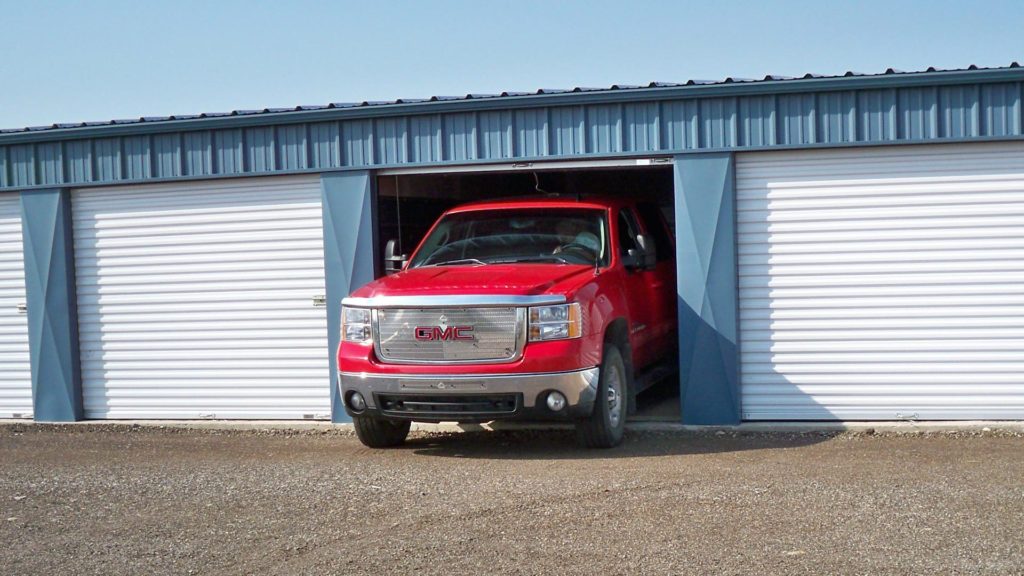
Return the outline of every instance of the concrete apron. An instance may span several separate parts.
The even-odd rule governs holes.
[[[896,433],[1010,432],[1024,434],[1024,421],[883,421],[861,422],[790,422],[747,422],[736,426],[697,426],[666,422],[628,422],[626,430],[639,431],[688,432],[702,433],[722,431],[732,433],[821,433],[825,432]],[[281,420],[258,421],[254,420],[89,420],[70,423],[54,423],[63,426],[115,426],[209,430],[353,430],[352,423],[332,423],[327,421]],[[451,432],[464,431],[570,429],[570,424],[530,423],[496,421],[486,424],[462,424],[447,422],[438,424],[414,423],[411,430],[426,432]],[[0,426],[16,426],[51,425],[50,423],[13,419],[0,419]]]

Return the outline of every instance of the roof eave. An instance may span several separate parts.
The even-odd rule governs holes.
[[[585,104],[606,104],[675,99],[768,95],[807,92],[839,91],[1016,82],[1024,82],[1024,67],[990,69],[896,73],[863,76],[809,77],[787,79],[611,89],[607,90],[535,94],[524,94],[455,100],[440,100],[289,111],[162,120],[13,132],[0,134],[0,145],[58,141],[102,137],[113,137],[186,131],[196,131],[400,116],[482,111]]]

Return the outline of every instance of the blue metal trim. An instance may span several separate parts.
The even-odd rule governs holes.
[[[522,162],[645,155],[835,147],[906,143],[937,143],[1024,139],[1022,113],[1024,82],[992,84],[968,84],[875,90],[851,90],[643,101],[623,104],[588,102],[582,105],[529,108],[468,114],[458,113],[246,127],[135,136],[115,136],[90,140],[7,145],[10,140],[0,136],[0,188],[16,190],[116,183],[174,181],[196,178],[236,177],[254,174],[295,174],[380,168],[499,162],[514,158]]]
[[[508,164],[555,162],[583,160],[598,160],[701,155],[719,153],[848,148],[891,146],[938,145],[990,142],[1009,142],[1024,141],[1024,134],[1011,136],[988,136],[938,139],[929,141],[896,140],[876,142],[820,143],[816,144],[751,146],[732,149],[697,149],[625,152],[621,153],[581,154],[575,155],[486,158],[456,162],[409,163],[373,165],[373,170],[384,170],[398,168],[436,168],[440,166],[484,166]],[[75,188],[104,187],[123,184],[156,184],[160,183],[247,178],[254,177],[298,175],[359,173],[367,170],[367,165],[322,168],[311,168],[299,170],[282,170],[274,172],[243,172],[237,173],[154,178],[127,178],[119,180],[102,180],[96,179],[86,182],[70,182],[66,184]],[[54,188],[53,184],[10,186],[6,188],[22,191]],[[0,147],[0,159],[4,149]]]
[[[738,286],[736,269],[734,156],[727,153],[677,156],[674,163],[680,370],[680,395],[683,424],[714,425],[732,425],[740,422],[740,403],[738,337]]]
[[[341,301],[356,289],[374,279],[376,275],[375,264],[378,260],[375,245],[375,180],[371,171],[364,171],[323,175],[321,180],[324,230],[324,246],[330,365],[329,379],[333,422],[350,422],[350,418],[345,412],[337,386],[337,352],[340,342]]]
[[[84,416],[83,408],[75,281],[70,191],[66,189],[44,189],[21,192],[21,199],[30,354],[35,421],[66,422],[81,420]]]

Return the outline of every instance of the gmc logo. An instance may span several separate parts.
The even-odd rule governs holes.
[[[415,328],[415,338],[420,341],[442,341],[465,340],[473,340],[472,332],[473,326],[455,326],[442,328],[438,326],[419,326]]]

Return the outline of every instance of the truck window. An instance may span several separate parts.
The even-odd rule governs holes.
[[[639,203],[636,208],[646,233],[653,239],[656,247],[656,261],[660,262],[672,259],[674,243],[667,230],[661,211],[658,206],[652,203]]]
[[[641,232],[631,211],[627,209],[622,209],[619,214],[619,234],[620,254],[625,255],[629,250],[638,248],[636,237]]]
[[[450,214],[442,218],[413,257],[409,268],[425,266],[536,263],[590,265],[608,265],[608,230],[603,211],[591,209],[503,209],[499,210],[483,210]]]

